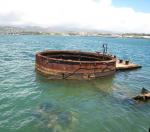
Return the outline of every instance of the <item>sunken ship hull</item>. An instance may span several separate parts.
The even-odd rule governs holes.
[[[49,51],[38,52],[36,55],[36,62],[35,66],[37,71],[48,77],[50,79],[89,79],[101,77],[109,75],[114,74],[116,70],[116,59],[111,56],[104,54],[91,52],[71,51],[61,51],[47,50]]]

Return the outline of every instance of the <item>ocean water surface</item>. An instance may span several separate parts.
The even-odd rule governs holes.
[[[134,102],[131,98],[138,94],[143,86],[149,90],[150,90],[150,40],[146,39],[122,38],[87,37],[73,36],[57,36],[31,35],[17,36],[1,35],[0,38],[0,132],[147,132],[150,127],[150,102],[142,103]],[[109,53],[117,55],[118,57],[132,61],[143,66],[141,69],[123,72],[117,72],[115,75],[103,78],[87,81],[49,80],[35,72],[35,52],[42,51],[47,49],[60,50],[69,50],[96,51],[102,50],[102,43],[108,43],[108,49]]]

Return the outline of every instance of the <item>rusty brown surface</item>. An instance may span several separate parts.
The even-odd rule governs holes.
[[[67,53],[75,55],[81,54],[85,56],[88,55],[86,56],[90,55],[90,56],[99,58],[100,55],[102,58],[102,54],[93,53],[89,52],[73,51],[50,51],[50,50],[48,51],[40,52],[36,54],[36,70],[52,79],[86,79],[95,78],[112,74],[116,71],[116,59],[110,56],[104,55],[108,60],[109,57],[109,60],[105,61],[106,60],[98,61],[87,61],[73,60],[69,60],[58,58],[53,58],[45,56],[44,54],[49,54],[56,53],[60,54]]]

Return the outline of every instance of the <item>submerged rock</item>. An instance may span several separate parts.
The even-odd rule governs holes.
[[[58,106],[55,105],[51,103],[47,102],[46,102],[42,104],[41,103],[38,109],[39,110],[45,112],[51,112],[55,111],[55,113],[57,109],[58,111]]]
[[[150,100],[150,91],[146,90],[148,89],[142,88],[141,93],[138,95],[132,98],[135,100],[140,101],[146,101]]]
[[[40,128],[44,128],[42,129],[47,130],[47,128],[50,132],[53,131],[51,132],[56,132],[69,131],[71,129],[75,128],[76,122],[77,124],[76,114],[73,112],[69,111],[65,111],[63,110],[58,106],[51,103],[44,103],[40,105],[35,112],[33,116],[34,116],[36,121]]]

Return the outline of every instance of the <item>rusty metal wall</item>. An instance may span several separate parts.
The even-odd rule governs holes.
[[[115,59],[113,59],[109,61],[95,61],[97,62],[89,61],[88,63],[84,62],[70,61],[62,60],[58,60],[51,58],[45,57],[47,56],[43,56],[40,54],[36,54],[36,69],[42,73],[46,75],[50,75],[55,77],[56,75],[56,78],[64,78],[68,79],[73,78],[73,79],[80,78],[94,78],[111,74],[115,72],[116,70],[116,63]]]

